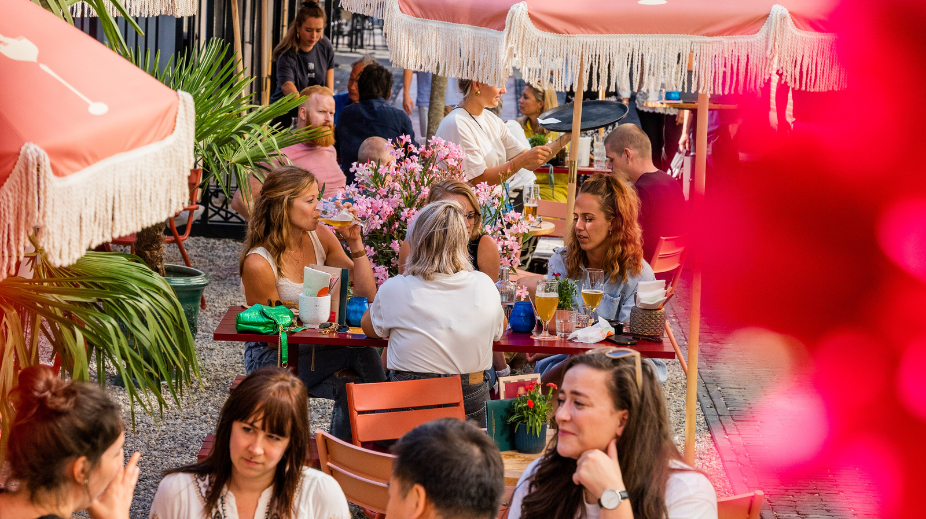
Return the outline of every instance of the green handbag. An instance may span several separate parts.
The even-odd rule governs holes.
[[[292,311],[284,306],[270,306],[255,304],[238,314],[236,318],[236,331],[240,333],[279,334],[279,346],[278,365],[282,367],[288,367],[288,353],[287,334],[291,332],[297,332],[305,329],[305,327],[297,327],[295,317]]]

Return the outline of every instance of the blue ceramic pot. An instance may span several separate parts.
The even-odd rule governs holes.
[[[535,318],[532,306],[529,301],[519,301],[514,304],[510,317],[510,326],[513,331],[523,333],[531,332],[535,326]]]
[[[515,447],[518,452],[528,454],[536,454],[542,452],[546,442],[547,424],[543,424],[540,429],[540,434],[536,435],[528,431],[526,424],[520,423],[516,425],[515,434]]]
[[[353,327],[357,327],[361,326],[361,319],[369,307],[368,299],[366,297],[354,296],[349,299],[346,308],[346,325]]]

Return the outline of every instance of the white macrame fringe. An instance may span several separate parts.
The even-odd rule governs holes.
[[[178,17],[195,16],[197,7],[197,0],[123,0],[123,5],[132,17],[144,17],[164,15]],[[96,17],[97,13],[90,5],[82,1],[69,6],[71,15],[77,17]],[[109,2],[107,2],[109,12],[114,16],[121,16],[120,12]]]
[[[178,92],[179,102],[174,132],[163,140],[110,157],[66,177],[58,178],[53,174],[47,154],[35,144],[27,143],[22,147],[19,158],[8,180],[0,189],[0,279],[4,278],[23,257],[27,236],[39,226],[38,241],[53,266],[71,265],[90,248],[163,221],[183,208],[189,200],[188,175],[194,164],[195,112],[193,98],[185,92]]]
[[[402,13],[398,0],[386,0],[384,19],[384,29],[392,63],[396,66],[408,69],[438,73],[442,76],[473,80],[499,86],[503,85],[510,74],[510,67],[507,62],[504,45],[505,37],[503,32],[465,25],[416,18]]]
[[[386,0],[340,0],[340,7],[352,13],[361,14],[378,18],[383,18],[383,14],[385,10]]]

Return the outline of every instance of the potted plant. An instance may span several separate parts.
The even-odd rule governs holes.
[[[578,288],[575,281],[568,279],[560,273],[553,272],[554,278],[558,280],[557,286],[558,294],[558,304],[554,319],[557,324],[558,329],[558,322],[570,322],[574,323],[576,320],[575,315],[577,311],[577,305],[576,300],[578,293]],[[556,329],[559,334],[562,330]],[[571,329],[567,331],[571,334]]]
[[[249,176],[253,172],[261,181],[273,162],[290,162],[279,152],[282,148],[323,135],[327,130],[305,128],[295,131],[270,123],[273,119],[300,105],[305,98],[290,95],[268,106],[252,104],[253,94],[243,95],[254,78],[235,69],[240,57],[234,53],[229,56],[230,46],[219,39],[212,39],[197,52],[189,52],[174,62],[173,57],[163,69],[158,69],[159,56],[151,58],[150,53],[128,54],[128,59],[173,90],[189,91],[194,99],[196,115],[195,122],[194,168],[191,172],[192,185],[205,186],[215,180],[227,197],[231,198],[229,180],[233,178],[249,200]],[[137,232],[135,253],[153,270],[166,278],[181,299],[189,321],[194,330],[198,315],[198,302],[209,281],[204,272],[184,266],[165,265],[163,258],[163,240],[164,226],[163,222]]]
[[[533,382],[521,390],[525,391],[518,396],[512,405],[512,409],[507,422],[515,425],[515,448],[522,453],[534,454],[542,452],[546,443],[546,435],[547,427],[552,411],[552,405],[553,391],[557,389],[556,385],[551,383],[545,384],[549,389],[547,394],[543,394],[541,383]]]

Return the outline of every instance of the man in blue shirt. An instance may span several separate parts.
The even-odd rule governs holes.
[[[340,163],[349,184],[353,183],[354,173],[350,171],[353,163],[357,161],[359,148],[366,138],[376,136],[395,141],[399,136],[406,135],[414,143],[415,135],[410,118],[403,110],[389,106],[387,101],[392,93],[393,79],[390,71],[378,64],[371,64],[362,71],[358,80],[359,102],[346,106],[338,119],[340,123],[335,130],[335,146],[340,158]]]
[[[334,125],[339,124],[340,115],[345,107],[359,101],[358,79],[364,68],[377,62],[370,54],[365,54],[358,60],[352,63],[347,87],[349,91],[334,95],[335,105]]]

